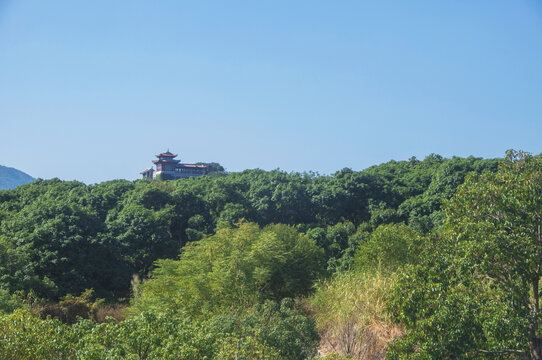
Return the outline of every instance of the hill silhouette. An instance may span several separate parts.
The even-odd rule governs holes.
[[[34,178],[27,174],[17,169],[0,165],[0,190],[5,190],[12,189],[20,185],[26,184],[31,182],[35,180]]]

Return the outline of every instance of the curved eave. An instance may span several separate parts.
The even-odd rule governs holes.
[[[177,164],[181,161],[180,160],[168,159],[158,159],[160,160],[155,160],[151,162],[155,164],[162,163],[172,163]]]
[[[173,158],[179,156],[176,154],[166,153],[162,153],[154,156],[158,158],[164,157],[168,157]]]

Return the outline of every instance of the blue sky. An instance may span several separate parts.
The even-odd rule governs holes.
[[[16,167],[35,177],[73,179],[91,183],[118,178],[135,179],[151,162],[156,154],[169,148],[187,162],[216,161],[232,171],[254,168],[331,173],[345,167],[358,170],[393,159],[404,160],[414,156],[422,159],[427,155],[501,157],[510,148],[542,153],[542,7],[537,0],[375,1],[95,1],[0,1],[0,165]]]

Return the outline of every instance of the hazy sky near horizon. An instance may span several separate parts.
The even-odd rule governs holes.
[[[358,170],[393,159],[402,161],[414,156],[422,159],[430,153],[463,156],[502,157],[508,148],[521,149],[537,154],[542,152],[542,7],[538,0],[376,1],[137,1],[0,1],[0,164],[17,168],[35,177],[73,179],[90,183],[119,178],[134,179],[152,163],[154,155],[169,148],[185,162],[220,162],[229,172],[252,168],[331,173],[346,167]]]

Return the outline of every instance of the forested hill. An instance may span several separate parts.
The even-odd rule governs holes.
[[[0,259],[0,287],[12,292],[20,290],[54,300],[67,294],[78,294],[91,287],[101,296],[111,298],[127,296],[133,273],[145,278],[157,259],[177,258],[182,247],[222,228],[230,227],[242,220],[263,226],[274,223],[293,225],[299,231],[308,235],[324,252],[324,270],[330,271],[350,266],[354,252],[363,237],[382,224],[404,223],[420,234],[425,234],[440,226],[443,216],[440,209],[443,200],[451,197],[468,172],[496,171],[498,160],[469,157],[446,159],[433,154],[423,160],[393,161],[361,171],[343,169],[330,176],[320,176],[308,173],[288,173],[280,171],[248,170],[222,176],[191,178],[167,182],[138,180],[133,182],[118,180],[89,185],[74,181],[38,180],[12,190],[0,191]]]
[[[17,169],[0,165],[0,190],[12,189],[20,185],[26,184],[31,182],[35,180],[34,178],[27,174]]]

